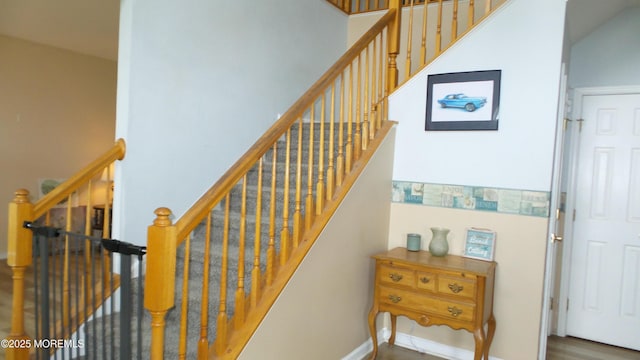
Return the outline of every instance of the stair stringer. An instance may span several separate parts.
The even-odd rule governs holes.
[[[334,198],[326,203],[324,213],[317,217],[310,230],[304,234],[299,246],[292,253],[288,263],[279,268],[272,285],[265,288],[257,305],[247,315],[244,327],[231,332],[226,350],[219,358],[224,359],[246,358],[277,359],[287,358],[326,359],[328,350],[344,355],[367,338],[366,314],[370,305],[372,266],[369,256],[386,248],[390,205],[392,165],[395,136],[395,123],[388,122],[380,129],[379,136],[369,144],[369,148],[353,166],[353,170],[336,191]],[[322,351],[318,351],[318,342],[322,343]]]

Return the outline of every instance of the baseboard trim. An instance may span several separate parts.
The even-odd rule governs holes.
[[[340,360],[361,360],[365,358],[373,350],[372,339],[368,338],[366,341],[350,353]],[[388,336],[387,333],[386,328],[382,328],[384,329],[379,330],[377,335],[378,341],[379,339],[379,344],[383,343]]]
[[[412,350],[440,357],[445,359],[456,360],[474,360],[474,353],[471,351],[439,343],[426,339],[410,335],[405,333],[397,332],[396,335],[395,345]],[[368,338],[366,341],[346,356],[341,360],[363,360],[373,349],[371,338]],[[390,330],[386,328],[382,328],[378,333],[379,344],[386,342],[390,335]],[[503,360],[497,357],[489,356],[489,360]]]

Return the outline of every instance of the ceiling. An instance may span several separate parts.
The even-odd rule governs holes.
[[[120,0],[0,0],[0,34],[49,45],[116,61],[118,42],[118,21]],[[628,6],[640,6],[640,0],[568,0],[567,15],[567,29],[571,43],[574,43],[617,14]]]
[[[27,40],[116,61],[117,57],[119,16],[120,0],[0,0],[0,34]]]

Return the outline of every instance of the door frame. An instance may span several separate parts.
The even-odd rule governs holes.
[[[563,61],[561,68],[561,74],[559,86],[559,97],[556,124],[552,178],[547,231],[545,270],[543,285],[543,293],[539,340],[538,359],[542,360],[546,359],[547,338],[549,334],[551,316],[550,311],[552,302],[550,297],[553,293],[553,288],[556,264],[555,263],[557,244],[553,239],[556,233],[557,215],[556,209],[559,209],[560,205],[559,201],[563,174],[562,168],[563,160],[563,151],[565,139],[567,108],[569,102],[567,88],[568,77],[566,71],[566,66]]]
[[[560,304],[558,314],[557,335],[563,337],[567,335],[566,327],[567,323],[567,308],[569,289],[569,285],[571,270],[571,258],[573,242],[573,213],[575,208],[577,177],[578,152],[580,143],[579,130],[580,126],[573,126],[571,132],[569,155],[566,178],[568,179],[567,186],[566,212],[564,232],[564,238],[560,287],[558,304]],[[640,93],[640,85],[632,86],[592,87],[576,88],[573,92],[573,101],[572,118],[575,122],[582,118],[582,108],[585,96],[602,95],[620,95]]]

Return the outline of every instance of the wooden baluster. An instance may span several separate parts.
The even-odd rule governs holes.
[[[388,63],[387,78],[387,93],[391,93],[397,86],[398,82],[398,70],[396,60],[399,53],[401,19],[401,7],[400,0],[390,0],[389,7],[390,10],[395,10],[395,14],[394,18],[390,23],[388,27],[388,42],[387,49],[389,58]]]
[[[91,252],[91,241],[86,238],[84,249],[84,266],[82,266],[82,270],[84,273],[81,278],[81,288],[84,289],[80,292],[85,306],[90,303],[91,299],[89,290],[91,285],[90,276]],[[87,205],[85,215],[85,225],[84,234],[88,236],[92,235],[92,219],[93,199],[92,193],[93,183],[90,179],[87,186],[87,191],[88,195],[87,200]],[[78,261],[80,258],[78,255]]]
[[[491,11],[492,9],[492,5],[491,0],[486,0],[485,7],[484,16],[488,15]]]
[[[246,210],[247,187],[247,175],[245,174],[242,180],[242,186],[241,205],[239,231],[238,267],[237,276],[238,274],[237,286],[235,296],[235,306],[234,321],[235,329],[240,329],[244,323],[245,319],[245,298],[246,296],[244,287],[245,269],[245,256],[247,209]]]
[[[261,288],[260,286],[262,282],[261,279],[260,263],[261,245],[261,239],[262,203],[262,192],[263,170],[263,158],[260,158],[258,165],[257,195],[256,202],[255,229],[254,254],[254,263],[251,276],[252,277],[251,286],[251,307],[255,308],[261,295],[260,292]]]
[[[188,309],[189,297],[188,293],[189,285],[190,250],[191,235],[188,235],[185,241],[184,259],[183,274],[181,294],[180,324],[179,331],[178,359],[186,359],[187,345],[187,329]]]
[[[308,144],[309,144],[308,162],[307,185],[307,191],[305,207],[305,230],[309,230],[313,222],[315,213],[314,209],[313,196],[313,185],[314,151],[314,136],[315,108],[315,104],[312,104],[310,111],[309,136]]]
[[[212,219],[212,213],[207,216],[205,232],[205,242],[202,285],[200,317],[200,336],[197,351],[197,356],[199,360],[205,360],[208,356],[208,346],[209,348],[208,340],[209,302],[208,298],[209,292],[210,254],[210,245],[212,241],[211,237]]]
[[[318,176],[316,188],[316,215],[320,215],[322,211],[324,204],[324,142],[325,114],[326,110],[325,106],[326,102],[325,98],[327,98],[323,92],[321,103],[321,114],[319,134],[320,141],[319,145],[318,166]]]
[[[290,178],[290,156],[291,134],[291,129],[289,128],[286,134],[285,163],[283,204],[282,222],[282,226],[280,234],[280,264],[284,265],[288,259],[290,254],[289,241],[290,241],[289,222],[289,200]]]
[[[70,298],[69,275],[70,260],[69,258],[70,240],[68,235],[64,235],[64,245],[62,277],[63,290],[62,291],[62,306],[61,323],[63,328],[62,331],[69,326],[70,312],[70,304],[69,300]],[[72,209],[71,205],[72,199],[71,193],[67,198],[66,211],[66,216],[65,231],[70,232],[73,230],[71,225],[72,213]]]
[[[362,147],[361,130],[361,95],[362,97],[361,90],[362,86],[361,81],[361,67],[362,61],[361,62],[362,53],[358,57],[357,68],[358,68],[356,84],[357,89],[356,98],[356,110],[355,129],[353,151],[354,151],[353,156],[354,161],[358,160],[360,157]]]
[[[468,22],[467,29],[469,29],[474,25],[475,21],[475,4],[474,0],[470,0],[469,2],[468,15]]]
[[[369,63],[369,46],[367,46],[364,51],[365,53],[364,81],[364,108],[361,139],[362,143],[362,150],[366,150],[368,148],[369,138],[369,110],[370,112],[369,103],[369,74],[370,70]]]
[[[355,8],[355,12],[357,13],[361,11],[361,9],[360,0],[356,0],[355,4],[356,4]],[[366,0],[364,1],[369,1],[367,0]]]
[[[383,70],[384,68],[384,43],[382,40],[382,33],[378,37],[378,41],[380,41],[380,55],[378,59],[379,66],[378,67],[378,122],[376,126],[376,131],[382,127],[382,119],[386,110],[385,97],[384,93],[385,91]]]
[[[329,201],[333,196],[335,181],[334,157],[335,149],[334,139],[335,121],[335,81],[331,86],[330,118],[329,127],[329,135],[328,158],[328,163],[326,179],[326,200]]]
[[[376,83],[377,93],[375,102],[376,110],[376,117],[373,128],[374,135],[381,126],[381,122],[382,112],[384,111],[383,102],[383,88],[382,78],[384,63],[384,55],[382,39],[382,33],[373,40],[377,44],[379,41],[379,53],[374,55],[375,61],[378,65],[378,73],[376,77]]]
[[[295,208],[293,218],[293,232],[292,247],[293,249],[297,248],[301,236],[302,218],[301,204],[302,202],[302,162],[303,134],[303,124],[302,117],[299,118],[299,126],[297,142],[297,156],[296,181],[295,204]]]
[[[427,45],[426,37],[427,39],[427,30],[428,8],[428,1],[425,0],[423,7],[423,17],[422,26],[421,49],[421,57],[420,64],[421,66],[426,64]]]
[[[413,24],[413,20],[414,0],[410,1],[409,24],[408,30],[407,49],[407,54],[405,68],[405,80],[409,79],[411,74],[411,62],[412,42]]]
[[[378,111],[376,98],[377,90],[376,91],[377,83],[376,79],[377,75],[377,43],[374,37],[372,48],[372,58],[371,65],[372,63],[371,76],[371,88],[370,92],[371,96],[371,110],[368,133],[369,139],[372,140],[375,133],[375,129],[377,118],[377,111]]]
[[[269,224],[269,240],[267,252],[267,259],[266,282],[267,285],[271,285],[274,277],[275,257],[275,238],[276,234],[275,230],[276,204],[276,188],[277,166],[277,142],[273,144],[272,158],[271,181],[270,197]]]
[[[350,1],[348,0],[343,0],[342,3],[342,7],[341,7],[345,12],[350,13]]]
[[[29,192],[25,189],[20,189],[15,192],[15,197],[9,205],[8,214],[8,250],[7,265],[11,267],[13,284],[12,295],[11,328],[10,333],[6,340],[25,342],[30,339],[25,332],[24,322],[25,274],[26,269],[32,265],[32,234],[30,230],[23,227],[24,221],[33,221],[33,205],[29,200]],[[7,359],[29,359],[29,348],[9,347],[5,349],[6,353]]]
[[[443,1],[444,0],[439,0],[438,5],[437,27],[436,32],[436,42],[435,49],[436,55],[440,53],[441,51],[441,41],[442,33],[441,35],[442,23]]]
[[[103,227],[102,238],[111,238],[111,213],[110,209],[111,203],[111,195],[110,197],[111,189],[109,184],[105,191],[104,206],[103,223]],[[103,266],[103,290],[106,290],[110,288],[110,281],[109,277],[111,266],[111,258],[106,250],[103,254],[103,258],[102,262]],[[111,166],[109,165],[105,168],[107,180],[112,178],[111,170]]]
[[[451,35],[451,39],[450,43],[452,43],[457,39],[458,35],[457,36],[458,30],[458,0],[453,0],[453,7],[452,24]]]
[[[156,217],[153,223],[148,229],[145,286],[144,306],[151,313],[151,359],[156,360],[163,359],[165,319],[166,312],[174,306],[174,299],[176,264],[176,229],[170,220],[171,211],[167,208],[159,208],[155,211]]]
[[[351,169],[353,158],[352,128],[353,126],[353,89],[354,85],[353,80],[353,61],[349,65],[349,83],[348,102],[347,107],[348,111],[347,128],[347,133],[345,149],[346,158],[345,159],[345,170],[347,173],[351,171]]]
[[[345,92],[344,87],[345,75],[343,71],[340,78],[340,95],[339,114],[338,145],[338,155],[336,159],[336,185],[339,186],[342,184],[344,176],[344,155],[343,151],[344,145],[344,101]]]
[[[226,346],[228,334],[228,317],[226,313],[227,287],[228,255],[229,234],[230,222],[230,195],[228,192],[224,199],[225,203],[223,227],[222,250],[222,255],[220,271],[220,289],[219,308],[216,323],[216,336],[214,344],[215,352],[218,356],[224,353]]]

